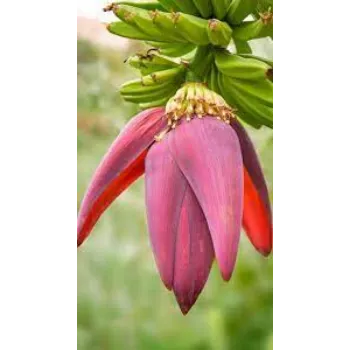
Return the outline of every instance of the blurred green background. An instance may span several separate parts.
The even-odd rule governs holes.
[[[272,349],[273,303],[272,278],[272,257],[265,259],[255,252],[243,233],[236,267],[232,280],[228,283],[222,281],[215,262],[206,286],[195,305],[186,317],[182,315],[172,294],[162,284],[157,272],[148,238],[145,213],[143,177],[119,197],[101,218],[90,237],[78,251],[77,271],[78,281],[77,309],[78,315],[78,350],[144,349],[165,350],[177,349],[214,350],[268,350]],[[122,63],[129,54],[144,49],[133,42],[118,50],[100,46],[90,40],[78,39],[78,131],[77,135],[78,163],[78,207],[93,172],[110,144],[130,117],[138,111],[136,107],[122,101],[117,91],[118,85],[137,74]],[[265,129],[257,131],[249,129],[258,148],[269,185],[272,191],[272,131]],[[264,47],[258,44],[257,49],[264,53]]]

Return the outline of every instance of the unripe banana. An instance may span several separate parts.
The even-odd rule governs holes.
[[[212,65],[210,65],[209,69],[206,74],[205,76],[204,74],[203,81],[209,88],[210,80],[211,73],[212,67]]]
[[[164,82],[155,81],[151,80],[152,85],[145,85],[144,83],[145,79],[139,79],[137,80],[131,81],[124,84],[120,87],[120,92],[122,96],[126,101],[134,103],[140,103],[144,104],[153,103],[164,99],[168,99],[175,94],[175,93],[180,87],[183,81],[184,80],[174,79],[168,80]]]
[[[135,55],[130,57],[127,61],[129,65],[139,70],[142,75],[148,75],[152,73],[172,68],[179,67],[181,63],[166,57],[154,54],[150,55],[150,54],[145,56],[141,55]]]
[[[210,18],[213,14],[213,9],[212,5],[211,0],[192,0],[194,4],[198,10],[200,14],[203,18]]]
[[[123,84],[120,88],[120,92],[125,95],[142,94],[152,93],[153,92],[163,88],[170,84],[171,85],[179,85],[183,84],[185,71],[183,68],[174,68],[172,69],[166,70],[158,72],[145,76],[140,79],[133,80]]]
[[[182,12],[188,14],[194,15],[195,16],[199,16],[200,14],[200,13],[195,5],[192,0],[177,0],[176,3],[176,4],[179,8],[181,13]]]
[[[218,75],[219,73],[215,64],[212,64],[211,69],[208,76],[208,84],[209,88],[215,92],[220,94],[220,89],[218,83]]]
[[[180,9],[178,5],[176,0],[158,0],[159,3],[169,12],[176,12],[180,11]]]
[[[231,1],[232,0],[211,0],[212,5],[214,14],[216,18],[220,20],[224,18],[228,12]]]
[[[263,57],[257,56],[250,54],[240,53],[239,56],[246,58],[251,58],[256,60],[261,61],[265,63],[271,67],[272,69],[273,65],[273,61]]]
[[[158,49],[160,54],[171,57],[179,57],[184,56],[194,51],[196,47],[194,44],[188,43],[181,44],[169,43],[151,42],[147,42],[147,44]]]
[[[252,52],[252,50],[248,42],[246,41],[241,41],[236,39],[234,42],[236,50],[236,54],[251,54]]]
[[[235,103],[238,110],[237,114],[239,115],[240,109],[244,114],[244,118],[246,118],[246,121],[250,123],[254,122],[258,124],[262,124],[272,128],[273,124],[273,107],[270,105],[266,105],[259,100],[242,92],[235,87],[234,82],[233,84],[234,79],[228,77],[221,74],[219,80],[220,88],[223,95],[225,99],[228,99]]]
[[[120,92],[124,100],[128,102],[137,103],[147,103],[156,101],[162,99],[166,98],[170,98],[175,92],[175,90],[179,87],[172,84],[168,84],[165,86],[160,86],[158,90],[151,92],[149,92],[145,91],[144,93],[132,94],[125,94],[124,92]]]
[[[145,76],[142,78],[142,82],[144,86],[152,86],[165,83],[169,81],[174,81],[176,78],[177,80],[181,79],[184,74],[184,69],[181,67],[175,67],[177,68],[173,68],[161,71]]]
[[[247,111],[245,101],[239,98],[231,85],[229,80],[220,73],[218,75],[218,82],[220,93],[229,105],[236,110],[235,113],[243,120],[247,123],[256,128],[260,128],[264,123],[253,113],[248,109]]]
[[[215,45],[216,46],[221,46],[225,47],[230,43],[232,35],[232,30],[228,24],[224,22],[219,21],[215,19],[213,19],[208,21],[207,32],[208,30],[208,36],[211,44]]]
[[[208,45],[210,42],[207,32],[208,21],[188,14],[178,13],[174,13],[170,15],[174,18],[173,19],[175,26],[178,30],[181,35],[187,39],[187,41],[199,46],[204,45]]]
[[[215,56],[215,62],[217,67],[220,72],[226,76],[239,79],[246,79],[251,80],[256,79],[265,78],[270,66],[264,62],[251,58],[246,58],[235,54],[231,54],[226,51],[216,51]]]
[[[172,81],[167,82],[162,84],[157,84],[145,86],[143,83],[143,79],[136,79],[127,82],[121,85],[119,90],[122,95],[127,95],[131,96],[140,95],[145,95],[155,93],[159,91],[160,92],[173,83]]]
[[[273,105],[273,84],[270,80],[266,78],[267,79],[260,79],[254,82],[247,80],[231,79],[231,83],[236,90],[240,93],[248,98],[251,98],[259,101],[264,105],[272,107]]]
[[[148,40],[152,39],[148,35],[137,29],[133,26],[123,22],[113,22],[107,25],[107,30],[111,33],[122,37],[139,40]]]
[[[154,0],[125,0],[127,1],[122,0],[118,0],[113,3],[114,4],[127,5],[143,9],[148,10],[157,10],[164,11],[166,10],[158,1]],[[108,9],[108,8],[109,7],[105,8]]]
[[[172,38],[174,42],[178,42],[180,41],[185,43],[189,41],[180,34],[182,33],[178,31],[175,25],[173,15],[169,13],[162,12],[156,11],[154,11],[149,13],[150,16],[154,25],[162,32],[167,33],[168,36]]]
[[[169,93],[169,95],[161,99],[152,101],[147,103],[140,103],[140,108],[144,110],[147,109],[155,107],[165,106],[169,100],[176,92],[176,90],[173,90],[173,91]]]
[[[196,17],[188,14],[179,13],[175,13],[170,15],[172,16],[176,27],[179,33],[190,42],[198,46],[202,46],[206,45],[211,44],[218,46],[222,46],[226,47],[229,43],[231,39],[232,31],[230,27],[226,23],[216,20],[207,20]]]
[[[236,40],[247,41],[254,39],[266,37],[268,36],[273,37],[273,24],[265,22],[262,18],[255,21],[250,21],[244,22],[238,26],[234,28],[232,37]]]
[[[148,36],[154,40],[169,42],[176,40],[173,36],[170,35],[166,32],[159,30],[154,24],[150,15],[148,11],[134,7],[125,5],[116,5],[113,9],[114,14],[123,21],[135,27],[140,31],[144,33]],[[181,41],[186,41],[184,40],[179,40]]]
[[[253,13],[256,8],[257,8],[258,0],[232,0],[232,1],[225,19],[230,25],[234,26],[240,24],[249,14]]]

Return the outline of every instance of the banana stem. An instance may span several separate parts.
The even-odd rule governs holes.
[[[241,53],[246,54],[251,54],[252,52],[252,50],[247,41],[243,41],[235,40],[234,42],[236,49],[236,53],[239,54]]]
[[[194,75],[198,77],[199,78],[195,81],[203,81],[204,76],[206,76],[209,71],[211,67],[211,64],[214,58],[213,53],[213,51],[211,45],[206,45],[208,46],[198,46],[195,55],[193,59],[190,63],[189,65],[189,69]]]
[[[202,79],[198,76],[192,71],[191,70],[187,70],[186,79],[185,77],[186,82],[203,82],[203,79]]]

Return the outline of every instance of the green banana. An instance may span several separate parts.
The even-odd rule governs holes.
[[[147,35],[134,27],[133,26],[123,22],[113,22],[107,25],[107,30],[111,33],[120,36],[132,39],[141,40],[150,40],[151,38]]]
[[[195,5],[192,1],[193,0],[159,0],[159,3],[170,12],[180,12],[193,15],[199,15],[200,13]]]
[[[158,0],[158,1],[161,5],[162,6],[169,12],[177,12],[181,10],[177,4],[177,0]]]
[[[192,0],[194,4],[198,10],[200,14],[203,18],[210,18],[213,14],[213,7],[211,1],[212,0]]]
[[[162,32],[167,33],[168,36],[172,38],[174,42],[178,42],[180,41],[185,43],[188,42],[186,38],[185,39],[177,29],[175,25],[173,15],[172,15],[168,13],[156,11],[152,11],[154,12],[150,12],[150,14],[153,24]]]
[[[203,76],[203,83],[205,83],[209,88],[210,81],[211,71],[212,69],[212,65],[210,65],[209,70],[208,70],[206,75]]]
[[[143,79],[136,79],[127,82],[121,85],[119,90],[122,95],[145,95],[155,93],[159,91],[161,93],[167,86],[172,84],[173,82],[172,81],[161,84],[157,84],[146,86],[143,83]]]
[[[236,93],[232,86],[228,82],[224,80],[225,77],[219,72],[218,81],[220,88],[221,94],[224,98],[236,111],[237,116],[245,122],[258,129],[265,124],[259,117],[250,110],[245,108],[245,105]]]
[[[157,95],[149,96],[143,95],[139,96],[127,95],[122,95],[122,98],[127,102],[133,103],[136,104],[144,103],[148,103],[162,99],[171,97],[171,92],[170,91],[165,94],[163,93],[158,93]]]
[[[232,35],[235,40],[248,41],[253,39],[266,37],[268,36],[273,37],[273,25],[271,22],[267,23],[261,18],[255,21],[250,21],[244,22],[238,26],[233,29],[233,33]]]
[[[232,84],[237,91],[250,98],[258,100],[262,103],[267,106],[273,106],[273,83],[267,79],[260,79],[256,81],[252,82],[247,80],[231,79]]]
[[[150,93],[156,91],[160,88],[164,88],[168,84],[180,84],[184,81],[184,77],[185,71],[181,68],[174,68],[167,70],[158,72],[145,76],[140,79],[136,79],[123,84],[120,88],[120,92],[125,95]]]
[[[192,0],[177,0],[176,3],[180,10],[180,12],[187,13],[185,14],[190,14],[196,16],[200,15],[200,13],[195,5]]]
[[[231,39],[232,31],[230,27],[225,23],[217,20],[207,20],[200,18],[187,14],[180,13],[170,14],[173,18],[174,22],[179,34],[180,34],[190,42],[198,46],[202,46],[206,45],[211,44],[218,46],[227,46]]]
[[[140,103],[140,108],[144,110],[145,109],[147,109],[155,107],[165,106],[169,99],[175,94],[176,90],[173,90],[173,93],[171,93],[167,96],[161,99],[152,101],[147,103]]]
[[[252,50],[250,46],[247,41],[245,41],[235,40],[234,42],[236,49],[236,54],[246,53],[247,54],[251,54],[252,52]]]
[[[211,0],[212,5],[214,14],[216,18],[220,20],[224,18],[226,15],[228,11],[231,1],[232,0]]]
[[[142,82],[144,86],[152,86],[156,84],[162,84],[167,82],[168,81],[173,81],[177,78],[181,79],[181,77],[184,73],[184,69],[181,67],[175,67],[177,68],[173,68],[161,71],[145,76],[142,78]]]
[[[211,69],[208,76],[208,84],[209,88],[215,92],[220,94],[220,89],[218,83],[218,75],[219,73],[217,69],[215,64],[212,64]]]
[[[127,61],[128,64],[134,68],[139,69],[142,75],[148,75],[152,73],[180,66],[181,62],[177,62],[168,58],[164,56],[153,54],[149,54],[145,56],[141,55],[135,55],[130,57]]]
[[[123,84],[120,88],[120,92],[122,96],[126,101],[134,103],[145,104],[159,103],[160,100],[167,100],[174,95],[181,85],[184,79],[184,75],[180,76],[171,76],[169,73],[167,77],[163,72],[158,72],[137,80],[136,80]],[[163,73],[163,77],[161,76]]]
[[[236,88],[235,87],[232,78],[220,74],[219,78],[219,82],[222,95],[226,99],[228,103],[232,103],[236,106],[238,110],[237,114],[243,119],[252,124],[252,123],[265,125],[272,128],[273,124],[273,110],[272,106],[267,106],[260,101],[248,95],[243,93]]]
[[[124,5],[116,5],[113,9],[114,14],[123,21],[127,23],[136,27],[140,31],[144,33],[148,36],[154,40],[169,42],[176,40],[173,36],[170,35],[166,32],[159,30],[159,28],[155,26],[151,17],[148,11],[138,8],[130,6]],[[177,40],[178,42],[181,41],[185,42],[185,40]]]
[[[177,44],[154,42],[147,42],[147,44],[158,49],[160,54],[171,57],[179,57],[184,56],[190,53],[195,50],[196,46],[194,44],[188,43],[181,44]]]
[[[188,42],[198,45],[206,45],[210,43],[207,32],[208,21],[188,14],[179,13],[171,14],[172,15],[175,26],[178,30],[181,35],[186,38]]]
[[[237,116],[249,124],[256,128],[260,128],[263,124],[255,115],[248,112],[244,110],[238,102],[235,94],[232,90],[232,87],[228,81],[224,81],[224,75],[218,72],[217,78],[218,82],[219,92],[225,100],[236,112]]]
[[[207,31],[210,42],[212,44],[216,46],[223,46],[225,47],[230,43],[232,34],[232,30],[228,24],[215,19],[213,19],[208,21]]]
[[[234,26],[240,24],[249,14],[253,13],[257,6],[258,2],[258,0],[232,0],[232,1],[225,19],[230,25]]]
[[[234,54],[230,54],[229,52],[216,51],[215,56],[215,62],[218,69],[221,73],[230,77],[238,79],[252,80],[253,79],[265,78],[270,66],[264,62],[251,58],[246,58],[239,55]]]
[[[250,58],[261,61],[265,63],[271,67],[272,69],[273,65],[273,61],[263,57],[252,55],[253,54],[240,53],[239,56],[246,58]]]
[[[125,0],[127,1],[122,0],[118,0],[113,3],[116,5],[127,5],[143,9],[148,10],[157,10],[164,11],[166,10],[158,1],[154,0]]]
[[[152,92],[146,92],[142,94],[126,94],[122,92],[121,93],[122,96],[125,101],[135,103],[147,103],[155,101],[162,99],[166,97],[169,98],[175,93],[174,90],[179,87],[177,87],[171,84],[169,84],[165,87],[166,86],[161,86],[159,90]]]

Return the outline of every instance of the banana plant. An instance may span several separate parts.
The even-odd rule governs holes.
[[[258,157],[244,124],[248,124],[254,128],[273,127],[273,61],[254,53],[252,40],[273,37],[273,0],[129,0],[113,2],[103,10],[115,13],[116,20],[107,26],[108,31],[116,35],[144,42],[151,47],[147,52],[134,54],[125,61],[139,72],[140,78],[124,83],[118,90],[125,100],[139,105],[142,112],[132,119],[110,148],[94,175],[81,204],[78,220],[78,247],[83,243],[106,208],[129,186],[145,173],[147,217],[151,241],[157,267],[164,286],[173,291],[182,312],[186,314],[194,304],[205,285],[215,257],[224,280],[229,281],[235,267],[241,228],[245,231],[252,244],[261,255],[268,256],[272,249],[272,213],[267,186]]]

